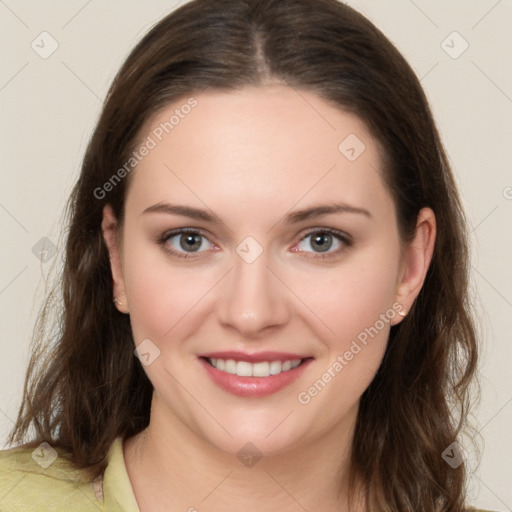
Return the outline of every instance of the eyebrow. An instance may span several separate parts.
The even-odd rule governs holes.
[[[288,214],[285,218],[285,224],[292,224],[329,214],[344,213],[361,214],[372,219],[371,213],[366,209],[344,204],[334,204],[320,205],[297,211]],[[145,209],[141,214],[154,213],[159,213],[182,216],[215,224],[223,224],[222,220],[214,213],[208,210],[185,206],[160,202]]]

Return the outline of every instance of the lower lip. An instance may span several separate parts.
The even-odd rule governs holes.
[[[198,358],[213,382],[226,391],[238,396],[247,397],[262,397],[270,395],[279,391],[299,378],[306,368],[313,360],[308,358],[301,364],[295,368],[276,375],[271,375],[267,377],[242,377],[219,370],[211,365],[204,358]]]

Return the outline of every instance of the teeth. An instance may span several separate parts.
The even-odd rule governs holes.
[[[280,361],[272,361],[270,364],[270,374],[272,375],[279,374],[282,370],[282,362]]]
[[[259,362],[261,363],[256,363],[251,365],[252,372],[252,376],[259,377],[266,377],[270,375],[270,363],[268,362]]]
[[[275,361],[252,363],[244,361],[236,361],[232,359],[225,360],[221,359],[210,358],[209,360],[214,367],[229,374],[235,374],[242,377],[248,377],[252,376],[257,377],[267,377],[271,375],[276,375],[280,373],[297,367],[301,363],[301,359],[283,361]]]
[[[242,361],[238,361],[236,365],[236,374],[239,376],[252,376],[252,364],[248,362]]]

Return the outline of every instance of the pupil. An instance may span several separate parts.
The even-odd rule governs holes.
[[[200,237],[197,235],[192,234],[188,234],[181,237],[180,245],[184,250],[193,249],[197,249],[200,247],[201,243]]]
[[[328,251],[332,244],[332,240],[331,235],[330,235],[326,233],[321,233],[323,234],[319,234],[313,238],[313,242],[318,245],[318,249],[322,252]]]

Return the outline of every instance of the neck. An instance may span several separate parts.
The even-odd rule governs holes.
[[[238,457],[220,450],[195,433],[177,417],[166,415],[164,408],[153,406],[149,426],[144,431],[125,441],[124,452],[128,474],[141,512],[178,511],[200,512],[204,510],[211,512],[239,509],[248,512],[267,512],[278,510],[314,510],[318,512],[348,511],[348,472],[350,452],[357,413],[357,406],[346,423],[325,433],[322,438],[307,441],[276,455]],[[351,511],[364,510],[357,507]]]

